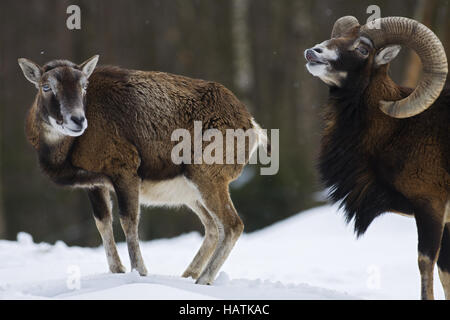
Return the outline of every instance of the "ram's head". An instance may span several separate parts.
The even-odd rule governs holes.
[[[343,88],[355,82],[368,82],[375,70],[385,66],[396,57],[402,45],[409,47],[419,55],[423,66],[423,76],[415,89],[410,96],[398,101],[380,101],[380,109],[391,117],[400,118],[411,117],[424,111],[437,99],[445,83],[448,70],[446,55],[443,46],[435,34],[425,26],[414,20],[401,17],[392,17],[382,18],[361,26],[356,18],[351,16],[345,16],[335,22],[330,39],[304,51],[308,70],[313,75],[318,77],[328,85],[339,88]]]

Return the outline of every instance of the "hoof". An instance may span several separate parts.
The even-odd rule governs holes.
[[[195,282],[196,284],[205,285],[211,285],[213,282],[214,281],[203,277],[199,277],[201,278],[198,278],[196,282]]]
[[[145,266],[144,266],[140,268],[134,268],[131,270],[137,270],[140,276],[147,276],[148,272]]]
[[[182,275],[182,277],[187,278],[191,277],[193,279],[198,279],[199,277],[199,273],[194,272],[186,270]]]
[[[110,267],[110,271],[113,273],[124,273],[126,272],[126,268],[122,265],[116,265],[118,266],[114,266]]]

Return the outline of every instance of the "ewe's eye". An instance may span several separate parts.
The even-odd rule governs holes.
[[[368,55],[369,51],[368,50],[365,46],[358,46],[356,49],[358,52],[365,56]]]
[[[45,92],[47,92],[51,90],[51,88],[48,84],[44,84],[42,87],[42,90]]]

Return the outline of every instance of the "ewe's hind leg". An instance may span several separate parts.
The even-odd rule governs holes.
[[[421,298],[424,300],[430,300],[434,299],[433,284],[433,275],[434,269],[439,252],[444,228],[445,211],[444,206],[435,205],[434,207],[427,203],[422,203],[415,208],[415,216],[418,232],[418,248],[419,254],[418,261],[421,278]]]
[[[217,180],[208,184],[199,185],[199,189],[205,206],[215,221],[217,226],[219,235],[218,239],[218,243],[211,258],[202,272],[196,283],[201,284],[212,284],[219,270],[229,255],[237,240],[241,234],[244,227],[242,222],[237,213],[229,196],[228,186],[228,182],[219,183]]]
[[[114,188],[117,196],[121,225],[126,237],[127,244],[131,265],[131,270],[136,269],[142,277],[148,274],[141,253],[139,244],[138,233],[139,216],[140,212],[139,196],[140,180],[136,176],[135,178],[121,179],[113,182]]]
[[[450,301],[450,222],[447,222],[444,231],[441,243],[441,247],[437,264],[438,264],[440,280],[444,289],[446,299]],[[446,221],[450,221],[450,201],[448,201],[446,208]]]
[[[191,277],[196,280],[200,275],[213,253],[218,243],[219,235],[217,227],[213,218],[201,203],[195,202],[194,204],[190,205],[191,209],[197,214],[202,223],[204,227],[205,232],[205,236],[202,244],[196,255],[182,276],[185,277]]]
[[[86,190],[91,203],[96,224],[102,239],[107,258],[108,263],[111,273],[125,273],[125,267],[123,266],[119,257],[114,239],[112,224],[112,212],[111,201],[109,191],[105,188],[97,188],[88,190]]]

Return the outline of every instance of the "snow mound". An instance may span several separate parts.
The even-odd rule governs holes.
[[[336,206],[325,206],[309,210],[256,232],[242,236],[212,286],[195,285],[194,280],[180,277],[201,244],[202,238],[198,233],[191,233],[170,239],[161,239],[142,243],[142,250],[150,275],[142,278],[135,272],[112,274],[107,272],[106,258],[102,247],[94,248],[69,247],[60,241],[53,245],[45,243],[34,243],[31,234],[19,233],[16,241],[0,240],[0,299],[173,299],[177,300],[240,299],[419,299],[420,284],[416,258],[417,237],[414,220],[388,213],[376,220],[363,238],[356,240],[351,227],[345,225],[343,217]],[[130,265],[125,243],[119,243],[118,248],[124,264]],[[435,281],[436,298],[443,298],[443,292],[436,274]]]

